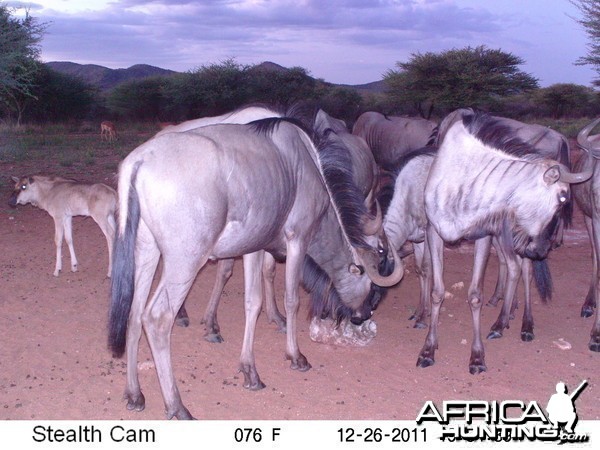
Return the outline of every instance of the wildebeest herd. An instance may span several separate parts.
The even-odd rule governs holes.
[[[151,348],[168,417],[192,418],[179,393],[171,365],[171,330],[176,319],[185,321],[184,300],[200,268],[210,260],[219,260],[219,275],[204,318],[210,339],[220,340],[216,312],[221,291],[235,257],[243,257],[245,329],[240,361],[246,389],[264,388],[255,366],[253,345],[255,325],[265,297],[269,317],[287,332],[286,354],[292,369],[303,371],[312,367],[298,347],[296,320],[301,286],[310,293],[312,316],[359,324],[370,318],[388,288],[399,283],[405,271],[402,262],[407,242],[413,243],[422,293],[415,319],[416,327],[429,323],[429,332],[416,364],[425,368],[433,363],[438,341],[437,324],[445,289],[442,276],[444,243],[475,239],[473,275],[468,294],[474,330],[469,369],[472,374],[486,370],[479,318],[482,301],[482,275],[492,243],[501,261],[498,286],[491,302],[504,299],[502,310],[488,337],[500,337],[514,311],[514,293],[521,274],[527,287],[533,271],[539,290],[549,296],[549,274],[545,260],[549,252],[561,243],[563,229],[569,225],[572,195],[584,212],[596,259],[600,233],[593,233],[600,201],[595,191],[595,156],[600,150],[600,136],[590,135],[598,120],[581,130],[577,142],[589,154],[572,169],[567,140],[552,130],[464,109],[453,112],[438,126],[415,127],[405,139],[397,126],[391,141],[385,130],[397,120],[369,113],[369,120],[358,119],[351,134],[341,122],[320,111],[308,114],[298,108],[283,112],[255,105],[220,117],[201,119],[166,128],[126,157],[119,169],[117,229],[112,256],[109,345],[115,357],[127,352],[127,408],[141,410],[146,406],[137,375],[138,344],[143,328]],[[57,247],[61,218],[71,253],[73,271],[77,268],[66,216],[89,213],[69,209],[63,199],[60,219],[45,206],[49,196],[35,198],[36,176],[17,179],[10,206],[29,202],[47,210],[55,218]],[[272,282],[275,261],[285,262],[285,319],[276,308]],[[526,290],[522,339],[533,340],[533,322],[530,300]],[[596,304],[598,262],[593,262],[595,276],[581,314],[591,315]],[[600,320],[597,313],[588,348],[600,352]],[[158,284],[150,297],[151,285],[160,257],[164,264]],[[60,270],[60,250],[57,250],[56,276]],[[113,233],[109,226],[106,234],[109,248]],[[71,183],[51,178],[48,183]]]

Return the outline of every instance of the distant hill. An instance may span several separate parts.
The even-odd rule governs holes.
[[[49,62],[45,64],[55,71],[78,77],[84,81],[102,90],[108,90],[126,81],[156,76],[168,76],[179,73],[174,71],[143,64],[134,65],[126,69],[112,69],[97,65],[89,64],[83,65],[70,62]],[[336,85],[338,86],[350,89],[354,89],[363,94],[370,93],[380,93],[384,91],[385,86],[383,81],[377,81],[359,85]],[[282,72],[289,69],[272,62],[267,61],[260,64],[253,66],[251,70],[264,71]],[[334,85],[334,83],[327,83]]]
[[[177,72],[148,65],[142,64],[135,65],[125,69],[112,69],[97,65],[89,64],[83,65],[70,62],[49,62],[45,64],[55,71],[78,77],[84,81],[102,90],[106,90],[126,81],[156,76],[169,76],[177,73]]]
[[[338,86],[343,87],[358,90],[356,91],[367,93],[383,93],[386,89],[385,81],[381,80],[380,81],[376,81],[364,84],[356,85],[340,85]]]

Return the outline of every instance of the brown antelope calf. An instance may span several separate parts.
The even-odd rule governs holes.
[[[62,268],[62,242],[64,237],[69,248],[71,260],[71,267],[73,272],[77,271],[78,264],[73,245],[72,234],[72,216],[91,216],[101,229],[107,240],[109,256],[109,264],[107,276],[111,276],[113,242],[115,231],[115,220],[114,215],[117,205],[117,195],[115,190],[104,184],[83,184],[70,180],[58,177],[36,176],[20,177],[11,177],[16,184],[8,203],[13,209],[18,204],[25,204],[29,203],[48,212],[54,220],[55,228],[56,260],[54,276],[58,276]]]
[[[109,142],[115,141],[116,137],[116,129],[114,123],[109,121],[102,121],[100,127],[101,125],[101,140],[105,139]]]

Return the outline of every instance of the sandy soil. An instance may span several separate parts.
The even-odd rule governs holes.
[[[198,276],[186,304],[191,318],[190,328],[174,328],[173,355],[176,375],[185,405],[198,419],[414,419],[425,402],[457,399],[538,401],[545,406],[559,380],[573,388],[586,378],[590,384],[575,403],[580,419],[600,419],[598,372],[600,355],[587,349],[592,320],[579,317],[579,308],[587,291],[591,270],[590,249],[580,215],[573,229],[567,232],[565,245],[549,257],[556,290],[551,304],[543,305],[534,293],[535,341],[520,341],[520,313],[501,339],[485,342],[488,372],[470,376],[468,366],[472,330],[469,309],[465,301],[472,260],[471,245],[446,252],[446,285],[455,298],[444,302],[440,327],[441,339],[434,366],[424,369],[414,366],[427,331],[414,329],[408,319],[418,300],[418,283],[410,256],[404,281],[392,290],[374,316],[379,332],[368,348],[335,347],[310,341],[306,316],[308,296],[304,295],[299,332],[300,347],[314,368],[304,374],[291,370],[284,356],[285,338],[260,315],[255,346],[258,371],[267,388],[253,393],[242,388],[243,378],[237,370],[243,332],[243,291],[241,263],[237,263],[218,312],[225,343],[213,344],[203,341],[204,327],[199,323],[214,280],[215,264],[208,265]],[[105,276],[107,263],[106,242],[92,219],[74,219],[74,236],[80,271],[72,274],[66,249],[62,266],[67,269],[57,278],[52,276],[54,264],[53,222],[48,214],[29,205],[13,210],[5,206],[0,209],[1,252],[0,257],[0,419],[164,419],[164,408],[147,342],[141,341],[141,383],[147,402],[144,412],[127,412],[122,396],[125,384],[125,363],[112,357],[107,348],[106,329],[109,281]],[[39,173],[74,176],[84,181],[102,181],[114,185],[114,175],[97,166],[66,168],[46,163],[0,164],[1,197],[7,200],[12,187],[6,176]],[[486,277],[486,296],[490,295],[495,284],[496,258],[491,257]],[[489,330],[500,309],[486,306],[482,314],[484,334]],[[552,343],[560,338],[570,343],[572,348],[564,351]],[[276,284],[281,299],[283,266],[279,268]],[[462,282],[465,288],[449,288]]]

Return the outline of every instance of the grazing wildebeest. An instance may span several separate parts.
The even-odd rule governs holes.
[[[245,106],[219,116],[205,117],[171,125],[162,129],[154,136],[160,136],[167,133],[176,132],[184,132],[205,126],[223,123],[233,123],[242,124],[265,118],[278,117],[285,115],[283,110],[269,106],[257,104]],[[214,285],[201,322],[205,325],[206,331],[204,337],[206,341],[219,343],[224,341],[220,331],[217,315],[218,305],[224,288],[233,273],[234,259],[222,259],[217,262],[217,273]],[[275,261],[271,254],[265,254],[263,262],[263,275],[265,294],[265,303],[267,316],[269,323],[275,323],[281,332],[285,332],[285,318],[279,311],[276,305],[273,283],[275,272]],[[189,326],[189,317],[184,303],[178,312],[176,323],[182,326]],[[291,108],[288,112],[292,114]]]
[[[433,132],[437,126],[435,122],[420,118],[416,118],[392,116],[386,116],[377,112],[369,111],[360,115],[353,126],[352,134],[362,137],[370,148],[377,163],[383,169],[393,168],[397,162],[404,154],[428,145]]]
[[[217,124],[179,133],[168,133],[153,138],[133,151],[122,163],[119,172],[119,220],[113,267],[112,296],[109,323],[109,343],[114,355],[121,356],[127,347],[127,379],[126,396],[129,409],[143,410],[145,403],[137,375],[137,352],[143,324],[156,366],[168,418],[192,418],[183,404],[175,382],[170,355],[170,336],[175,317],[199,270],[210,259],[226,259],[243,255],[244,265],[246,326],[240,360],[246,389],[264,388],[256,369],[253,349],[254,331],[262,300],[261,270],[263,265],[263,250],[286,258],[285,279],[285,300],[287,335],[286,355],[293,369],[308,370],[311,366],[298,347],[296,327],[300,279],[308,256],[314,288],[328,294],[322,309],[334,311],[334,317],[351,317],[371,295],[372,283],[388,287],[399,282],[404,269],[393,248],[395,268],[389,276],[379,274],[380,254],[375,245],[376,236],[366,236],[361,226],[368,212],[348,170],[351,161],[345,148],[330,144],[326,138],[317,147],[306,132],[289,120],[271,118],[248,124]],[[164,261],[161,278],[152,297],[148,300],[151,282],[160,256]],[[310,246],[320,246],[321,262],[310,257]]]
[[[94,184],[84,184],[64,178],[35,175],[18,178],[12,176],[15,186],[8,203],[13,208],[20,204],[30,203],[35,206],[48,212],[54,221],[55,229],[56,261],[54,276],[58,276],[62,268],[62,246],[63,236],[66,241],[70,252],[72,272],[77,271],[78,263],[74,250],[72,234],[72,216],[91,216],[99,226],[106,238],[108,247],[109,261],[107,276],[111,276],[112,253],[115,229],[115,220],[114,215],[117,205],[117,195],[114,189],[102,183]]]
[[[349,133],[344,122],[338,119],[333,118],[322,110],[317,110],[313,120],[315,132],[329,140],[332,145],[343,145],[348,150],[352,163],[352,174],[354,182],[365,198],[365,205],[370,211],[373,207],[377,178],[377,168],[372,155],[363,139]],[[205,339],[211,342],[223,342],[217,318],[218,306],[223,289],[232,274],[234,260],[223,259],[218,261],[217,278],[202,320],[206,327]],[[280,314],[275,301],[275,294],[273,284],[275,273],[275,261],[271,255],[267,253],[264,257],[263,275],[265,294],[265,304],[269,321],[277,324],[280,331],[285,331],[285,318]],[[212,120],[219,124],[222,119],[228,123],[235,123],[239,120],[248,120],[252,117],[281,117],[283,113],[275,109],[253,105],[222,116],[191,121],[195,124],[203,123],[205,127]],[[365,302],[363,310],[354,314],[351,320],[356,324],[368,319],[386,292],[374,285],[372,298],[369,302]],[[329,310],[326,314],[316,306],[320,304],[316,297],[324,294],[313,289],[313,314],[323,316],[333,313]],[[187,314],[183,305],[178,314],[177,320],[187,319]],[[376,220],[372,222],[368,220],[365,226],[371,223],[377,228],[370,231],[366,229],[367,233],[373,233],[382,225]],[[312,272],[307,259],[305,263],[307,278]],[[312,282],[306,280],[306,286],[314,286]],[[319,252],[319,246],[314,246],[314,252]],[[294,114],[293,107],[289,113]],[[319,260],[318,254],[315,258]],[[305,110],[304,114],[309,115]]]
[[[587,151],[594,154],[594,158],[581,158],[575,166],[576,170],[593,170],[593,177],[587,182],[574,186],[573,193],[577,204],[582,210],[592,249],[592,277],[589,290],[581,310],[581,317],[588,317],[592,315],[596,307],[596,318],[590,334],[591,336],[588,346],[591,351],[600,352],[600,315],[599,311],[600,275],[598,268],[600,259],[600,195],[598,191],[600,184],[600,168],[597,163],[600,156],[600,134],[589,135],[600,121],[600,119],[596,119],[582,130],[578,136],[578,144]]]
[[[493,118],[485,114],[477,113],[458,117],[449,127],[439,147],[437,155],[431,167],[425,190],[425,208],[428,220],[427,239],[432,260],[433,287],[431,297],[431,317],[428,335],[417,361],[417,366],[426,367],[434,363],[434,354],[438,344],[437,328],[440,308],[444,298],[443,265],[444,242],[456,242],[463,239],[475,239],[475,254],[481,256],[487,253],[480,248],[490,244],[490,236],[498,237],[499,249],[506,261],[509,274],[503,308],[510,313],[520,267],[517,256],[539,259],[546,257],[555,236],[562,207],[568,200],[570,183],[583,182],[591,176],[591,171],[575,175],[560,163],[533,153],[523,141],[513,137]],[[480,286],[472,282],[468,292],[468,299],[472,314],[474,334],[469,365],[470,373],[478,373],[486,370],[483,346],[480,329],[480,312],[482,301]],[[476,257],[473,272],[481,271],[486,261]],[[501,332],[508,324],[496,322],[491,330]]]

